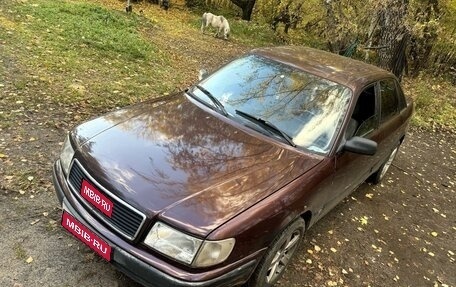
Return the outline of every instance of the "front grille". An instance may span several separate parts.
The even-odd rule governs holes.
[[[84,169],[77,160],[74,160],[68,177],[68,181],[72,191],[77,197],[83,203],[87,210],[92,211],[96,216],[122,235],[131,240],[133,240],[137,235],[145,220],[145,215],[135,209],[111,193],[95,181]],[[108,198],[113,202],[114,206],[112,213],[112,217],[110,218],[105,215],[97,209],[95,208],[80,195],[80,191],[83,179],[84,179],[94,186]]]

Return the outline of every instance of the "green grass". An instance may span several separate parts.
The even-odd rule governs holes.
[[[106,110],[118,106],[123,106],[170,90],[175,84],[167,79],[171,69],[166,53],[158,50],[154,44],[144,37],[143,31],[153,31],[155,26],[151,20],[136,14],[128,14],[106,8],[96,4],[57,0],[31,0],[12,7],[12,12],[18,33],[14,33],[14,49],[21,52],[15,54],[23,65],[22,69],[33,75],[34,79],[26,78],[25,82],[16,82],[15,87],[21,90],[27,88],[25,84],[35,80],[42,88],[52,91],[54,101],[58,103],[84,105],[89,108]],[[83,88],[75,90],[75,86]]]
[[[231,31],[230,36],[230,41],[243,44],[247,46],[255,47],[268,46],[276,45],[280,43],[280,40],[274,32],[267,24],[261,24],[253,22],[249,22],[242,20],[233,18],[229,17],[231,18],[227,18],[229,22]],[[200,12],[194,12],[196,13],[195,17],[192,17],[189,25],[196,29],[200,29],[201,25],[201,16],[203,12],[199,13]],[[207,30],[215,34],[216,30],[210,26]],[[226,15],[219,12],[213,11],[215,13]]]
[[[262,46],[270,46],[280,44],[280,40],[271,28],[266,24],[261,24],[253,22],[251,23],[241,20],[232,20],[230,23],[233,36],[234,40],[243,43],[243,44],[257,47]]]
[[[19,7],[19,13],[27,15],[31,18],[33,23],[30,27],[32,31],[41,35],[42,40],[50,46],[70,55],[76,47],[78,53],[82,53],[90,57],[95,53],[99,56],[112,58],[116,55],[121,55],[129,59],[150,59],[151,55],[154,51],[154,47],[148,42],[141,38],[138,32],[139,27],[149,24],[147,20],[134,14],[128,15],[119,11],[108,10],[100,6],[84,3],[73,3],[73,2],[41,0],[29,5],[23,5]]]
[[[412,124],[419,127],[426,128],[443,127],[452,130],[456,130],[456,87],[449,82],[441,78],[437,78],[424,74],[415,79],[406,79],[404,83],[404,89],[408,95],[414,99],[415,107],[415,112],[412,120]]]
[[[15,255],[17,259],[23,260],[27,258],[27,253],[25,249],[24,248],[21,243],[15,243],[14,248]]]

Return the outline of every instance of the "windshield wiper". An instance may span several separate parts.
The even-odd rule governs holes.
[[[296,144],[295,144],[290,136],[276,126],[270,122],[259,117],[251,115],[245,112],[239,110],[235,110],[236,114],[237,114],[249,120],[268,128],[273,131],[287,141],[291,146],[296,147]]]
[[[196,87],[204,93],[214,104],[217,108],[223,115],[228,116],[228,114],[223,104],[215,97],[208,91],[203,87],[199,85],[196,85]]]

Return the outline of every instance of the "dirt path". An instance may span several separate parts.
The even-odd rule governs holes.
[[[408,136],[384,183],[379,186],[363,185],[309,231],[296,259],[278,286],[456,286],[456,212],[454,207],[456,199],[456,135],[449,133],[432,133],[412,130]],[[75,115],[75,107],[56,103],[52,99],[57,92],[59,83],[51,84],[35,75],[26,64],[18,59],[7,32],[0,30],[0,233],[0,286],[138,286],[75,240],[59,226],[60,211],[51,182],[51,166],[58,155],[65,132],[80,121]],[[213,68],[249,49],[233,42],[224,42],[185,27],[175,30],[165,24],[162,28],[144,32],[148,38],[169,55],[173,64],[185,69],[181,88],[193,80],[199,67]],[[144,10],[145,15],[152,18],[162,10]],[[90,110],[83,117],[96,116],[100,111]],[[118,6],[117,1],[103,1]],[[182,12],[182,17],[187,17],[188,13]]]

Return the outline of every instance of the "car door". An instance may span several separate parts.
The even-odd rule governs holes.
[[[400,111],[405,107],[405,103],[403,103],[403,96],[402,99],[398,89],[398,84],[394,78],[387,78],[379,81],[378,88],[380,105],[380,119],[378,128],[380,139],[378,142],[378,149],[377,153],[380,161],[375,166],[377,170],[379,166],[383,164],[394,148],[399,144],[401,135],[402,136],[400,128],[404,121],[399,115]]]
[[[372,156],[357,154],[340,149],[333,158],[334,164],[334,172],[330,187],[326,192],[326,200],[325,204],[319,212],[319,217],[323,215],[330,210],[348,195],[368,177],[372,171],[374,165],[379,160],[376,155]],[[378,130],[380,115],[378,93],[378,83],[374,82],[364,88],[357,98],[357,101],[345,126],[345,139],[342,144],[347,140],[354,136],[358,136],[373,140],[377,142],[381,139],[381,135]]]
[[[324,215],[361,184],[382,165],[391,152],[398,144],[401,136],[399,127],[404,122],[399,115],[401,107],[405,107],[405,103],[401,103],[401,100],[395,78],[387,78],[373,83],[365,87],[360,93],[352,111],[344,132],[345,140],[349,140],[352,136],[357,136],[372,140],[377,143],[377,152],[373,155],[363,155],[345,151],[341,147],[334,157],[334,173],[330,189],[326,191],[326,200],[324,206],[317,212],[319,218]]]

